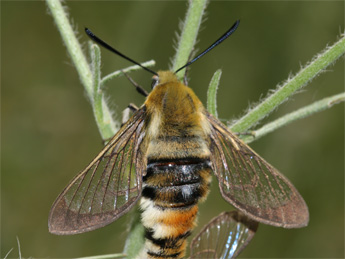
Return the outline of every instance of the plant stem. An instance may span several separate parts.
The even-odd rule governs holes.
[[[134,65],[127,68],[120,70],[114,72],[109,74],[108,75],[103,77],[101,81],[101,89],[103,89],[105,84],[109,82],[111,80],[119,76],[123,75],[124,71],[125,73],[129,72],[134,71],[141,69],[143,69],[141,67],[137,65]],[[153,60],[149,60],[151,61],[147,61],[141,64],[142,65],[146,67],[154,66],[155,65],[155,61]]]
[[[177,50],[174,58],[172,70],[175,71],[187,63],[195,44],[202,19],[208,0],[190,0],[188,8],[185,19],[183,24],[183,28],[180,36]],[[182,71],[177,73],[177,77],[182,81],[183,75]]]
[[[217,99],[216,101],[217,96],[217,92],[219,84],[222,71],[221,69],[218,69],[214,74],[209,85],[208,91],[207,94],[207,110],[213,115],[217,118],[218,117],[217,108]]]
[[[77,259],[104,259],[121,258],[125,258],[126,256],[126,254],[118,253],[117,254],[113,254],[101,255],[86,257],[74,258]]]
[[[46,2],[60,33],[64,43],[68,51],[77,70],[83,85],[87,89],[87,93],[90,100],[92,100],[92,76],[90,68],[84,55],[81,47],[71,26],[69,22],[66,14],[60,1],[56,0],[46,0]]]
[[[94,75],[92,75],[90,67],[82,50],[82,49],[68,20],[67,15],[60,1],[56,0],[45,0],[49,8],[63,40],[76,68],[82,83],[87,93],[89,99],[91,103],[99,131],[103,139],[107,139],[114,135],[114,134],[118,128],[113,120],[108,107],[105,102],[103,95],[96,90],[99,89],[100,79],[100,52],[99,48],[92,45],[91,49],[92,67]]]
[[[120,124],[112,119],[111,113],[108,107],[103,93],[100,88],[101,80],[101,73],[100,69],[101,65],[101,61],[100,48],[95,44],[91,44],[91,48],[90,51],[92,63],[93,81],[93,88],[92,86],[93,91],[92,102],[91,102],[96,122],[100,133],[103,140],[106,140],[110,138],[118,131]]]
[[[130,230],[126,242],[124,249],[124,253],[126,253],[127,254],[129,259],[132,258],[136,258],[136,257],[139,253],[144,245],[145,241],[145,229],[143,225],[141,223],[141,214],[138,208],[136,208],[136,209],[132,214],[132,221],[130,225]]]
[[[287,99],[298,90],[304,86],[319,74],[327,67],[334,62],[341,56],[345,53],[345,38],[343,35],[340,40],[330,47],[325,49],[322,53],[318,55],[304,68],[291,79],[288,79],[285,84],[277,89],[273,94],[269,96],[262,102],[258,105],[252,109],[244,116],[231,126],[231,129],[235,132],[241,132],[245,131],[257,123],[271,112],[278,106]]]
[[[300,119],[304,118],[313,114],[330,108],[334,105],[345,101],[345,93],[341,93],[336,95],[326,98],[299,109],[282,117],[263,126],[261,128],[251,132],[252,136],[245,136],[241,139],[245,142],[248,143],[258,139],[263,136],[273,131],[294,121]]]

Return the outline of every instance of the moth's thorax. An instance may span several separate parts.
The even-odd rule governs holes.
[[[199,134],[198,131],[205,131],[202,129],[203,119],[203,114],[204,108],[201,102],[195,94],[193,90],[179,81],[173,72],[169,71],[159,71],[159,84],[152,90],[145,103],[148,115],[150,118],[149,133],[152,137],[158,134],[178,135],[181,131],[188,135],[190,131],[194,134]],[[155,131],[159,128],[159,132]]]

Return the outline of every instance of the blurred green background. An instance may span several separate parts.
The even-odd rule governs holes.
[[[10,257],[18,257],[16,237],[20,240],[23,257],[47,258],[77,257],[121,252],[126,238],[126,230],[131,216],[125,216],[107,227],[88,233],[72,236],[55,236],[47,232],[47,222],[48,214],[53,201],[75,174],[85,167],[102,148],[102,142],[95,124],[90,106],[75,70],[44,2],[32,1],[1,1],[1,118],[1,258],[13,247]],[[265,96],[268,91],[287,78],[290,73],[295,73],[325,47],[337,40],[344,27],[344,1],[305,1],[301,2],[255,1],[229,1],[225,2],[210,2],[198,40],[197,48],[201,51],[232,25],[236,19],[241,19],[240,27],[233,36],[191,67],[189,75],[189,84],[205,104],[208,84],[215,70],[219,68],[223,70],[218,99],[219,116],[223,119],[237,119],[249,105]],[[286,230],[261,224],[255,237],[241,257],[312,258],[344,258],[344,105],[340,104],[328,110],[289,125],[251,144],[254,149],[291,180],[307,202],[310,212],[310,222],[307,228]],[[157,61],[155,69],[168,69],[170,61],[174,54],[174,43],[179,22],[184,18],[187,2],[179,1],[127,1],[68,1],[67,6],[80,40],[86,51],[87,39],[83,32],[83,27],[88,26],[101,37],[132,58],[141,62],[152,59]],[[341,59],[267,118],[266,122],[325,97],[342,92],[344,88],[344,60]],[[140,105],[144,100],[125,78],[120,78],[109,83],[107,92],[111,106],[118,114],[131,102]],[[199,225],[195,233],[214,216],[232,207],[221,198],[215,178],[212,191],[207,201],[200,206]],[[102,51],[103,75],[130,65],[128,62],[106,51]],[[130,74],[134,79],[149,90],[151,75],[143,71]]]

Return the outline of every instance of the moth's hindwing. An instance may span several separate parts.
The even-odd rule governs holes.
[[[225,259],[236,258],[240,253],[248,244],[254,236],[258,227],[258,223],[245,216],[245,215],[238,211],[232,211],[230,212],[224,212],[210,221],[192,241],[190,247],[191,259],[204,258],[216,259],[221,258]]]

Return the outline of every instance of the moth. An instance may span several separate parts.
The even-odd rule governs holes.
[[[155,72],[145,67],[144,69],[154,74],[151,92],[147,96],[144,103],[121,128],[89,165],[72,180],[58,197],[52,207],[49,217],[49,231],[55,234],[75,234],[93,230],[107,225],[126,213],[139,201],[142,212],[142,223],[145,228],[145,245],[138,258],[182,258],[185,254],[187,238],[195,226],[199,202],[204,201],[208,195],[212,174],[215,174],[223,198],[251,220],[279,227],[294,228],[306,226],[309,218],[308,209],[302,197],[291,183],[218,120],[206,110],[191,88],[177,78],[176,73],[191,64],[223,41],[237,29],[239,20],[230,29],[198,56],[176,71],[161,71]],[[86,29],[86,33],[97,43],[136,64],[141,65],[116,50]],[[220,224],[210,223],[208,229],[231,222],[242,222],[237,218],[223,216]],[[202,251],[211,251],[211,249],[202,249]],[[202,254],[199,250],[195,255]],[[242,229],[252,229],[248,226]]]

